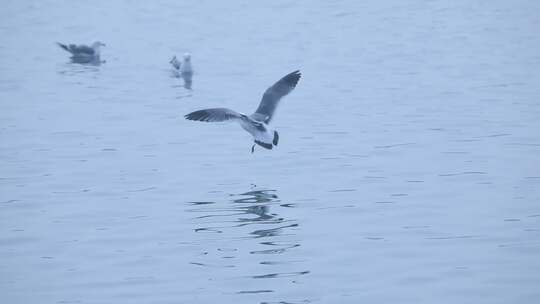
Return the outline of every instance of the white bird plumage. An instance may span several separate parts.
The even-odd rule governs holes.
[[[191,62],[191,54],[189,53],[184,53],[182,61],[179,61],[176,56],[172,56],[174,57],[169,61],[175,70],[181,74],[192,74],[193,70]]]

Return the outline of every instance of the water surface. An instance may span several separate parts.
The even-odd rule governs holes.
[[[540,300],[540,108],[539,3],[528,1],[411,1],[273,1],[265,3],[242,1],[87,2],[54,1],[26,2],[5,2],[0,14],[0,292],[2,303],[532,303]],[[204,107],[228,107],[248,113],[255,109],[265,88],[296,68],[304,73],[295,91],[283,100],[273,124],[280,132],[280,146],[272,152],[258,149],[251,155],[251,138],[236,125],[204,124],[184,120],[182,115]],[[55,42],[90,43],[96,39],[106,43],[100,65],[73,64]],[[195,72],[190,90],[179,78],[171,77],[169,58],[191,51]]]

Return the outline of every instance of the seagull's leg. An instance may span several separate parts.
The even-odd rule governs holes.
[[[251,149],[251,153],[254,153],[255,144],[254,143]]]

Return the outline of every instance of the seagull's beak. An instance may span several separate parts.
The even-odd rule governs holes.
[[[106,46],[106,44],[105,43],[101,43],[101,46]]]

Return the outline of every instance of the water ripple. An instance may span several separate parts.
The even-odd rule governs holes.
[[[186,211],[198,215],[192,219],[195,233],[199,234],[201,247],[199,253],[193,256],[189,264],[203,268],[211,268],[218,272],[225,269],[235,268],[236,277],[231,277],[230,273],[222,274],[228,278],[238,280],[278,279],[309,274],[310,270],[294,271],[284,271],[283,267],[292,263],[300,268],[304,261],[291,255],[294,249],[301,246],[295,234],[301,226],[296,219],[289,218],[286,213],[297,205],[292,203],[282,202],[274,190],[252,190],[247,192],[225,196],[223,200],[209,201],[210,200],[191,201],[185,202],[189,206]],[[264,288],[237,291],[238,294],[246,294],[267,293],[277,291],[260,286]],[[251,269],[255,264],[273,270],[263,274],[248,274],[258,270]],[[207,238],[211,233],[220,234],[219,238]],[[254,282],[247,282],[241,285],[254,285]],[[252,265],[245,261],[252,261]],[[217,274],[213,273],[212,278]]]
[[[284,277],[288,277],[304,275],[309,273],[309,271],[300,271],[302,272],[298,272],[280,273],[273,273],[261,275],[257,275],[251,277],[255,279],[273,278]]]

